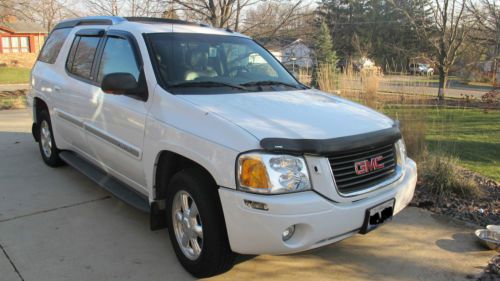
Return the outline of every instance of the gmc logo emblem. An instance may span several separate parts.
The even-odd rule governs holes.
[[[362,175],[373,171],[376,170],[384,168],[384,164],[380,164],[379,162],[383,160],[383,156],[379,156],[372,158],[369,160],[360,161],[355,163],[354,165],[356,174],[358,175]]]

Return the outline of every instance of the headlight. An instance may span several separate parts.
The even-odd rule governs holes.
[[[237,172],[238,188],[247,191],[258,193],[284,193],[301,191],[311,189],[310,179],[304,159],[300,157],[288,155],[281,155],[257,153],[249,153],[239,156],[237,163]]]
[[[404,166],[406,162],[407,154],[405,144],[403,139],[402,138],[396,142],[397,164],[398,163],[399,166]]]

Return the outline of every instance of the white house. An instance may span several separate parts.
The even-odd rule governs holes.
[[[275,48],[271,48],[270,52],[281,62],[286,66],[293,68],[308,68],[312,67],[313,63],[313,50],[304,43],[302,39],[297,39],[291,43],[281,47]]]

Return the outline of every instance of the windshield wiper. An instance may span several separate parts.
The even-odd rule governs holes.
[[[261,86],[276,85],[280,85],[290,87],[297,89],[302,88],[298,85],[293,85],[288,83],[277,81],[271,80],[267,80],[265,81],[257,81],[241,84],[239,85],[247,87],[252,86]]]
[[[228,87],[242,90],[247,91],[247,89],[246,88],[241,86],[223,82],[209,81],[193,81],[189,82],[184,82],[176,84],[170,85],[169,84],[168,88],[182,88],[187,87],[185,88],[192,87]]]

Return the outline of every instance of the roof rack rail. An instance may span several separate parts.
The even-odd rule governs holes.
[[[210,27],[207,24],[191,22],[182,20],[165,18],[147,17],[125,17],[124,19],[128,21],[134,22],[153,23],[160,23],[179,24],[195,26]]]
[[[210,27],[209,25],[205,24],[186,21],[175,19],[162,18],[146,17],[129,17],[107,16],[91,16],[87,17],[84,17],[66,20],[61,22],[56,25],[53,29],[71,28],[76,26],[85,25],[112,25],[120,23],[126,21],[134,22],[153,23],[161,23],[178,24],[195,26]]]
[[[81,25],[112,25],[117,24],[121,22],[126,21],[124,18],[116,16],[91,16],[89,17],[85,17],[73,19],[66,20],[59,23],[54,27],[54,29],[69,28]]]

